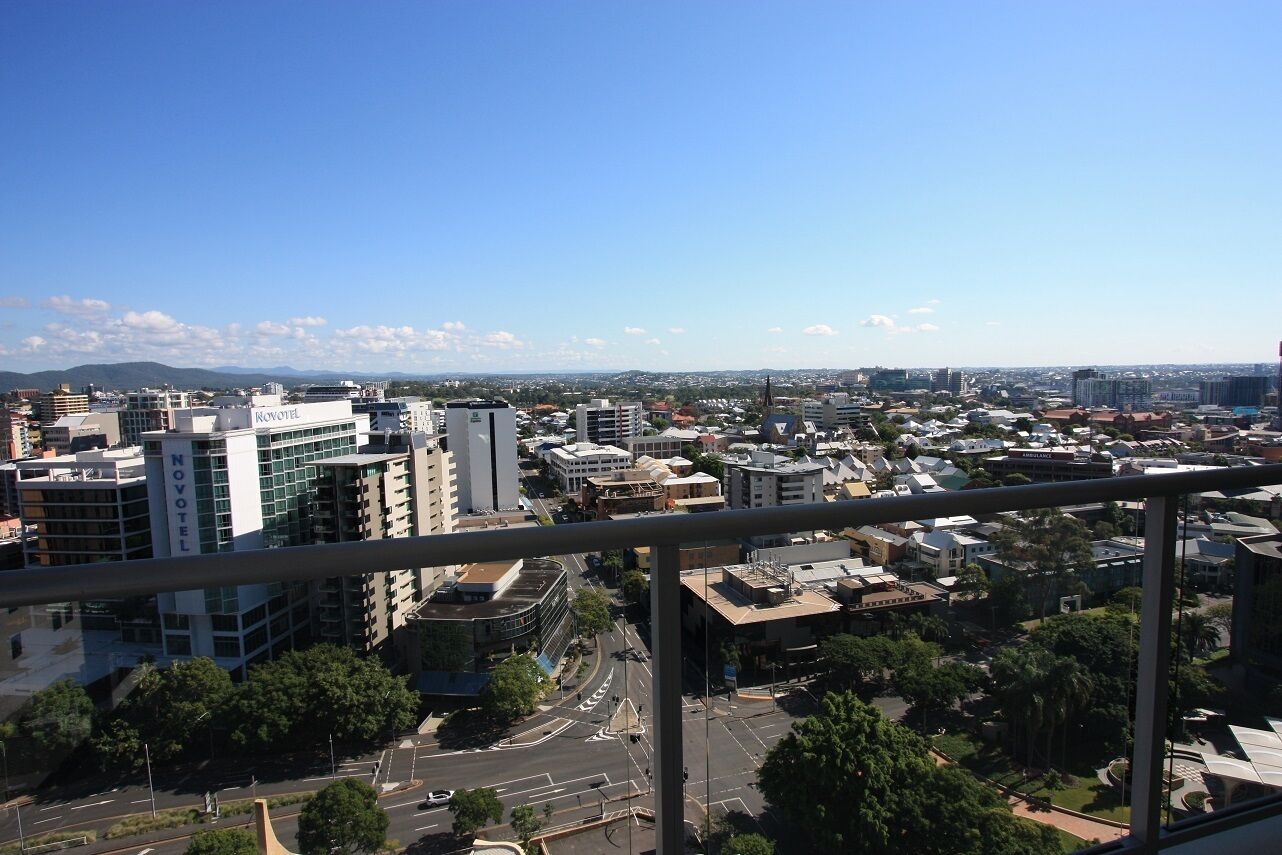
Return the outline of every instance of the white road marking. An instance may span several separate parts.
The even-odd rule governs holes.
[[[58,816],[34,822],[33,824],[40,824],[61,819],[62,817]]]
[[[148,798],[144,798],[138,800],[132,801],[131,804],[136,804],[147,803],[151,800]]]
[[[146,848],[135,854],[138,855],[146,855],[154,850],[154,848]]]
[[[100,806],[111,803],[115,800],[113,799],[106,799],[97,802],[83,805],[74,806],[69,809],[73,810],[77,810]]]
[[[422,831],[438,827],[439,824],[433,824],[425,826],[414,829],[417,831]]]
[[[52,806],[41,808],[39,812],[45,812],[56,809],[62,808],[65,805],[52,805]]]

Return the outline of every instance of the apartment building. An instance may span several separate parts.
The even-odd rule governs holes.
[[[725,458],[724,494],[730,507],[734,509],[765,507],[822,502],[824,465],[811,462],[799,463],[767,451],[753,451],[744,458]]]
[[[801,413],[803,421],[812,422],[821,429],[830,431],[849,427],[853,432],[871,425],[870,416],[864,412],[862,400],[852,398],[847,392],[829,394],[820,399],[809,399],[802,402]]]
[[[356,452],[360,435],[368,433],[368,416],[353,414],[348,400],[275,407],[200,408],[175,411],[174,425],[169,431],[143,433],[154,553],[161,557],[218,552],[234,552],[308,544],[314,541],[314,516],[321,460]],[[243,679],[247,666],[312,640],[311,594],[306,583],[283,585],[261,583],[165,593],[159,596],[165,654],[171,657],[211,656],[237,680]]]
[[[353,412],[369,414],[371,434],[387,431],[400,432],[404,431],[431,433],[437,432],[432,403],[415,396],[408,396],[382,400],[362,400],[353,403]]]
[[[30,456],[32,452],[32,444],[29,432],[27,416],[22,412],[4,409],[0,409],[0,461],[19,459]]]
[[[680,456],[685,445],[692,441],[665,431],[664,433],[629,437],[616,444],[630,453],[634,461],[644,456],[659,459],[663,459]]]
[[[353,404],[362,401],[379,400],[383,399],[383,389],[377,384],[358,384],[353,381],[347,380],[334,384],[320,384],[308,386],[303,393],[303,403],[314,403],[330,401],[347,401]]]
[[[458,513],[463,514],[517,509],[519,505],[519,473],[515,411],[507,402],[499,400],[459,400],[446,403],[447,447],[454,457],[457,477]]]
[[[41,394],[38,401],[39,418],[41,425],[51,425],[63,416],[89,412],[88,396],[83,394],[73,394],[67,384],[60,384],[58,388],[50,392]]]
[[[142,432],[167,430],[172,427],[174,410],[189,408],[192,404],[190,392],[168,389],[144,389],[126,392],[125,409],[119,412],[121,441],[125,445],[140,445]]]
[[[619,446],[624,440],[641,434],[644,423],[644,410],[641,402],[612,402],[608,399],[594,399],[588,403],[576,406],[576,441]]]
[[[316,507],[312,520],[317,542],[334,543],[451,533],[456,512],[452,455],[441,447],[435,436],[420,432],[371,434],[371,442],[356,453],[318,460]],[[391,637],[403,626],[410,611],[441,584],[446,574],[444,567],[359,574],[327,579],[319,585],[317,639],[348,646],[364,653],[392,654]]]

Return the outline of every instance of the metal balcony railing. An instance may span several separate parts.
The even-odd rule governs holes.
[[[0,608],[151,594],[175,589],[174,579],[183,579],[182,589],[322,579],[334,576],[648,546],[652,549],[651,592],[655,816],[659,853],[684,852],[679,572],[681,544],[819,529],[839,530],[873,524],[1143,498],[1147,500],[1133,768],[1133,797],[1129,837],[1098,850],[1149,853],[1185,846],[1209,835],[1238,831],[1249,823],[1282,814],[1282,795],[1259,800],[1165,828],[1161,826],[1162,784],[1178,496],[1282,483],[1282,465],[1263,465],[864,500],[694,514],[640,517],[628,520],[461,533],[131,561],[115,566],[109,575],[94,565],[24,569],[0,573]]]

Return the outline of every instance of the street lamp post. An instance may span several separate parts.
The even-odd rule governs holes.
[[[10,789],[9,776],[7,764],[7,744],[4,740],[0,740],[0,753],[3,757],[4,785],[4,801],[9,801]]]
[[[21,815],[20,805],[15,805],[14,807],[17,819],[19,837],[20,855],[25,852],[25,838],[23,830]]]
[[[336,778],[336,766],[333,743],[332,732],[329,735],[329,747],[331,758],[331,775]]]
[[[148,778],[150,798],[151,810],[154,819],[156,816],[156,811],[154,789],[149,753],[149,747],[148,743],[144,743],[144,748]]]

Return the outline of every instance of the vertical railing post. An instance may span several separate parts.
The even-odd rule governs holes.
[[[654,548],[650,585],[651,599],[651,632],[653,675],[652,701],[653,707],[655,807],[657,852],[661,855],[678,855],[684,851],[683,749],[682,744],[681,699],[682,677],[680,608],[680,546],[673,544]]]
[[[1176,513],[1178,496],[1147,498],[1145,509],[1145,540],[1140,617],[1140,644],[1137,669],[1135,731],[1132,774],[1131,840],[1144,852],[1155,852],[1161,825],[1162,797],[1162,776],[1167,728],[1171,628],[1177,524]]]

